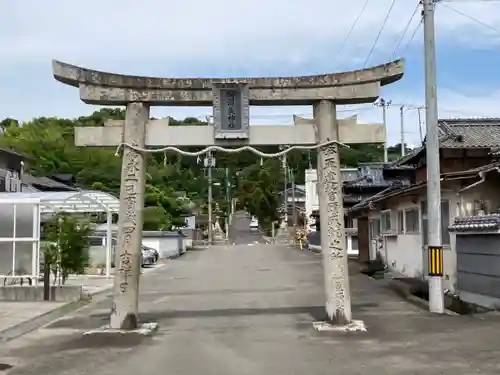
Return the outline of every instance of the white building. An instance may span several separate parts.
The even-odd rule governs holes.
[[[315,219],[310,217],[313,213],[319,210],[318,179],[317,170],[313,169],[309,169],[305,171],[305,216],[307,223],[308,231],[315,232]],[[358,251],[357,240],[357,225],[356,220],[346,220],[346,246],[349,255],[356,255]],[[351,181],[360,177],[359,169],[355,168],[343,168],[341,171],[343,181]],[[320,247],[319,236],[314,235],[310,238],[311,246]]]

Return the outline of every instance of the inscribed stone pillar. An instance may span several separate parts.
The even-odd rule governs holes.
[[[141,266],[140,262],[141,254],[143,215],[145,182],[146,160],[145,155],[130,148],[125,145],[123,151],[120,196],[117,249],[115,259],[114,294],[110,323],[112,329],[135,329],[137,325],[139,281]],[[128,103],[126,110],[126,117],[123,132],[124,143],[144,148],[145,143],[146,127],[149,117],[149,105],[142,103]]]
[[[343,325],[351,321],[351,309],[348,273],[348,263],[345,236],[342,186],[339,157],[339,148],[337,144],[332,144],[320,149],[318,153],[318,192],[319,198],[321,243],[326,297],[326,310],[331,323]],[[319,142],[322,143],[329,140],[338,140],[338,125],[335,104],[328,100],[323,100],[314,104],[313,110],[315,123],[317,127]]]

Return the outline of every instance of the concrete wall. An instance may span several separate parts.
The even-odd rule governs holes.
[[[385,264],[395,273],[405,277],[426,278],[427,270],[427,262],[426,250],[423,238],[422,211],[421,206],[423,197],[418,195],[409,197],[399,197],[386,202],[385,209],[391,211],[391,233],[382,233],[374,239],[370,232],[370,259],[374,260],[378,251],[384,260]],[[443,246],[444,250],[444,287],[454,292],[456,284],[456,254],[454,250],[454,236],[450,236],[450,244]],[[404,210],[417,207],[419,214],[419,229],[418,233],[398,233],[398,210]],[[449,226],[456,215],[456,209],[454,209],[458,200],[456,193],[452,191],[442,191],[442,199],[449,199],[450,215]],[[369,220],[381,219],[381,211],[371,211],[368,216]]]
[[[15,285],[3,286],[0,286],[0,301],[32,302],[44,300],[44,285],[32,286],[25,286]],[[80,300],[82,296],[82,286],[78,285],[64,285],[62,286],[51,286],[51,301],[60,302],[71,302]]]
[[[156,249],[159,253],[161,258],[171,258],[176,257],[180,255],[186,251],[186,245],[184,240],[184,236],[176,232],[144,232],[142,241],[143,245]]]
[[[492,308],[500,307],[500,262],[500,236],[484,234],[478,235],[462,235],[454,233],[451,237],[452,246],[456,251],[457,283],[457,290],[464,301]],[[499,212],[500,206],[500,196],[498,192],[500,187],[500,175],[496,173],[489,173],[486,177],[485,181],[463,191],[458,196],[455,203],[455,216],[473,216],[478,214],[480,209],[484,209],[486,214]]]
[[[457,235],[456,240],[457,262],[458,273],[457,278],[457,288],[461,299],[467,302],[491,308],[500,308],[500,234],[482,234],[474,235],[470,235]]]

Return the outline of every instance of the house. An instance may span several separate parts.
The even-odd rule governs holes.
[[[362,163],[356,168],[341,168],[343,187],[343,204],[345,212],[354,205],[383,190],[390,186],[390,182],[384,180],[382,172],[384,163]],[[319,209],[317,185],[317,170],[306,170],[306,217],[312,217],[309,223],[309,227],[316,227],[315,223],[319,222]],[[345,215],[346,247],[349,254],[357,254],[358,248],[358,224],[357,220]],[[310,233],[310,242],[314,245],[320,246],[320,237],[319,233]]]
[[[499,163],[492,151],[500,146],[500,119],[456,119],[439,121],[440,139],[441,189],[441,210],[442,242],[444,250],[444,287],[452,292],[459,292],[459,283],[457,268],[457,252],[456,245],[457,231],[452,229],[455,221],[471,215],[500,212],[500,199],[497,192],[500,188]],[[404,277],[427,278],[427,226],[425,145],[408,155],[383,169],[384,178],[392,181],[389,187],[377,194],[353,206],[348,212],[349,216],[358,220],[359,236],[369,240],[359,243],[360,258],[364,260],[382,259],[391,271]]]
[[[488,118],[486,119],[453,119],[439,120],[438,124],[439,128],[440,142],[441,173],[451,172],[475,168],[489,163],[492,159],[492,151],[496,151],[500,146],[500,118]],[[421,147],[395,162],[394,166],[412,166],[416,171],[416,183],[427,180],[426,170],[425,153],[425,147]]]
[[[24,161],[29,158],[26,155],[5,147],[0,147],[0,192],[16,192],[55,191],[76,191],[79,190],[55,179],[57,178],[41,177],[35,177],[23,170]]]
[[[27,156],[5,147],[0,147],[0,192],[16,192],[21,191],[21,183],[20,176],[22,175],[23,163]]]
[[[36,177],[25,172],[23,172],[21,179],[22,184],[20,189],[24,192],[49,191],[78,191],[77,187],[70,186],[58,181],[55,179],[47,177]]]
[[[305,185],[295,184],[288,188],[283,192],[279,194],[281,198],[279,199],[283,200],[283,194],[286,194],[287,207],[285,211],[283,205],[281,205],[281,212],[286,212],[287,217],[288,221],[288,225],[293,225],[293,213],[295,208],[296,217],[303,216],[305,207],[306,197],[306,189]]]

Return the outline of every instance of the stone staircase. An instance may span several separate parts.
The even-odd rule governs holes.
[[[293,241],[291,237],[290,236],[289,228],[282,223],[278,229],[276,233],[275,239],[275,243],[281,245],[289,245],[293,243]]]

